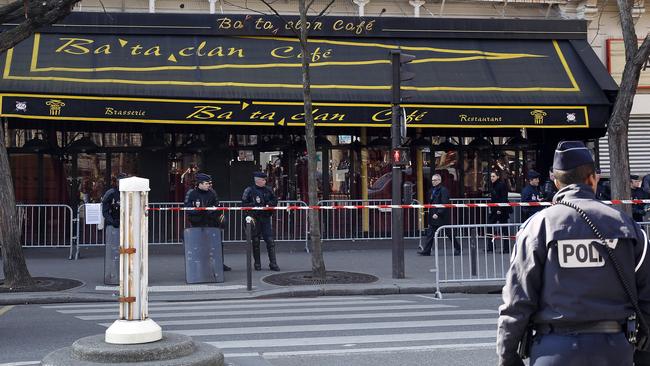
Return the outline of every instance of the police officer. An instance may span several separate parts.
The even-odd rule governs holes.
[[[529,170],[527,175],[528,183],[522,191],[521,196],[521,202],[538,202],[542,201],[541,193],[539,187],[540,178],[540,174],[534,170]],[[522,221],[526,220],[533,215],[544,208],[540,206],[522,206],[521,210],[522,214]]]
[[[497,348],[500,365],[524,365],[517,351],[530,323],[535,330],[530,353],[530,365],[632,365],[634,346],[629,342],[624,332],[627,318],[634,313],[633,306],[604,247],[578,210],[561,204],[555,204],[524,223],[519,231],[502,293],[504,303],[499,309]],[[566,201],[584,211],[611,246],[620,265],[624,277],[637,298],[642,314],[650,314],[650,265],[644,255],[648,245],[645,233],[629,216],[595,199],[596,178],[593,157],[581,141],[560,142],[555,152],[553,167],[559,190],[553,202]]]
[[[600,200],[611,200],[611,191],[610,182],[607,180],[601,179],[601,172],[600,168],[596,168],[596,177],[598,181],[596,192],[596,198]]]
[[[250,210],[252,216],[255,220],[252,236],[254,263],[255,270],[261,270],[260,249],[260,237],[262,237],[266,243],[269,260],[269,268],[273,271],[281,271],[277,264],[275,246],[272,229],[271,218],[274,211]],[[243,193],[242,200],[243,207],[270,207],[277,206],[277,198],[271,190],[266,185],[267,175],[262,172],[254,172],[254,184],[246,188]]]
[[[417,251],[417,254],[424,256],[430,256],[435,237],[435,233],[439,227],[450,224],[449,209],[443,208],[431,208],[429,211],[429,226],[426,233],[425,242],[421,251]],[[449,193],[446,187],[442,185],[441,176],[438,174],[434,174],[431,179],[432,183],[432,187],[429,193],[428,200],[428,204],[446,204],[450,203]],[[452,238],[454,247],[454,255],[457,256],[461,254],[461,248],[455,237],[452,234]]]
[[[554,179],[555,179],[553,171],[553,170],[552,166],[549,171],[549,179],[546,181],[542,187],[541,192],[543,200],[547,202],[551,202],[554,196],[557,192],[558,191],[555,184]]]
[[[220,204],[216,193],[212,188],[212,179],[210,175],[203,173],[198,173],[195,175],[196,183],[196,187],[189,190],[186,194],[184,202],[184,207],[216,207]],[[223,221],[223,214],[218,211],[197,210],[195,211],[188,211],[187,216],[191,227],[219,227],[219,223]],[[229,271],[232,269],[223,263],[223,271]]]
[[[641,187],[641,182],[638,175],[630,175],[631,199],[636,199],[640,200],[648,198],[645,192]],[[645,204],[633,204],[632,207],[632,211],[633,217],[636,222],[644,222],[644,216],[646,212],[645,208]]]
[[[129,176],[125,173],[119,173],[116,179],[109,190],[107,190],[101,199],[102,214],[104,219],[105,226],[109,225],[115,228],[119,228],[120,224],[120,201],[119,180],[120,180]]]

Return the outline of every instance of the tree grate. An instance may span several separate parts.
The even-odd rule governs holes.
[[[66,290],[84,285],[82,282],[77,280],[64,278],[40,277],[34,277],[35,285],[28,287],[8,288],[3,286],[5,282],[0,278],[0,293],[21,292],[34,292],[57,291]]]
[[[326,279],[317,278],[313,277],[311,271],[302,271],[300,272],[291,272],[275,274],[264,277],[263,281],[270,284],[281,286],[314,285],[337,284],[353,284],[372,283],[378,281],[378,278],[372,275],[361,273],[341,271],[326,271]]]

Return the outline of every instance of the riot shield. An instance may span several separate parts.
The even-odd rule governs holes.
[[[221,229],[214,227],[197,227],[184,229],[185,268],[186,276],[186,280],[187,284],[214,282],[224,282],[223,267]]]
[[[104,283],[108,285],[119,285],[119,264],[120,256],[119,252],[120,242],[120,230],[108,224],[104,229],[105,233],[105,250]]]

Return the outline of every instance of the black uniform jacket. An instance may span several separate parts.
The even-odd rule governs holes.
[[[438,226],[446,225],[450,225],[450,209],[444,208],[433,208],[429,210],[430,218],[430,222]],[[450,203],[450,199],[448,190],[440,184],[437,186],[432,188],[429,194],[429,204],[446,204]],[[432,218],[434,213],[439,217],[436,219]]]
[[[546,201],[551,202],[554,196],[557,192],[558,191],[555,185],[554,181],[550,180],[547,180],[542,187],[541,192],[543,200]]]
[[[184,207],[216,207],[219,205],[218,198],[215,192],[211,189],[206,191],[197,188],[195,189],[191,189],[187,192],[184,203]],[[198,211],[188,211],[187,216],[192,227],[219,227],[219,218],[222,213],[218,211],[209,211],[201,210],[203,211],[196,210]]]
[[[541,194],[538,186],[532,186],[529,184],[523,188],[521,195],[521,202],[541,202],[542,200]],[[542,206],[522,206],[521,208],[522,214],[526,219],[536,213],[540,211],[545,208]]]
[[[503,203],[508,202],[508,190],[506,184],[501,180],[497,180],[492,186],[490,194],[490,203]],[[490,215],[494,220],[498,219],[503,221],[507,221],[512,209],[511,207],[490,207]]]
[[[111,188],[102,196],[101,200],[102,214],[105,222],[105,226],[110,225],[116,228],[119,228],[120,222],[120,192],[116,187]]]
[[[258,187],[257,185],[253,185],[246,188],[243,193],[242,200],[242,207],[270,207],[277,206],[278,200],[272,191],[272,190],[265,186],[263,187]],[[253,216],[260,218],[267,218],[273,215],[273,210],[267,211],[252,211]]]
[[[504,303],[499,309],[497,340],[497,350],[500,365],[524,365],[517,354],[517,346],[529,322],[558,324],[579,323],[608,320],[622,321],[634,312],[633,308],[605,250],[600,257],[597,245],[601,245],[593,232],[575,209],[561,205],[556,205],[542,211],[523,224],[518,234],[502,294]],[[627,215],[597,200],[590,186],[584,185],[570,185],[560,190],[554,198],[554,202],[561,200],[570,201],[585,211],[606,239],[610,241],[628,283],[637,294],[640,307],[644,313],[650,314],[650,265],[647,237],[640,227]]]

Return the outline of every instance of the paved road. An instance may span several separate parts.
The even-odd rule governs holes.
[[[334,297],[188,302],[183,303],[155,302],[150,304],[151,317],[167,331],[186,334],[197,340],[212,344],[222,349],[228,363],[239,365],[353,365],[358,366],[439,364],[444,365],[483,365],[497,363],[494,348],[497,312],[500,297],[496,295],[450,295],[441,301],[422,295],[395,295],[391,296]],[[21,323],[22,328],[0,355],[0,362],[27,362],[37,360],[48,352],[85,335],[101,333],[116,318],[117,308],[114,304],[67,304],[57,305],[15,307],[0,317],[0,332],[10,331],[4,326]],[[39,323],[49,328],[32,337],[29,332],[37,332]],[[35,341],[41,343],[27,345]]]

